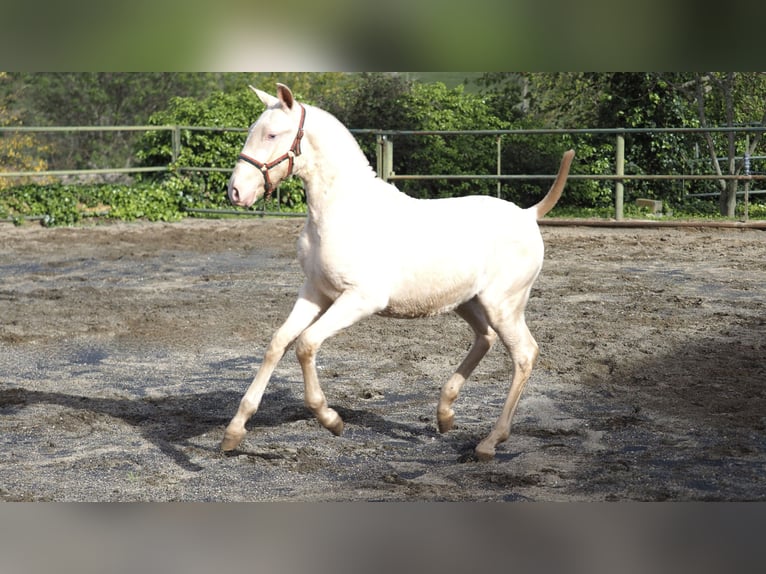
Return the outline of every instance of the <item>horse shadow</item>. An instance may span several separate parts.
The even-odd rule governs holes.
[[[83,411],[97,416],[105,416],[120,420],[134,428],[144,439],[150,442],[179,467],[192,471],[202,471],[203,467],[192,461],[186,450],[193,448],[195,452],[207,450],[211,458],[242,455],[258,456],[258,452],[245,446],[229,453],[220,452],[218,445],[202,446],[191,439],[218,431],[223,437],[223,430],[236,410],[242,393],[230,390],[176,395],[158,398],[114,398],[92,397],[62,392],[38,391],[17,387],[0,390],[0,417],[13,415],[26,407],[34,405],[54,405],[75,411]],[[249,430],[257,432],[258,428],[278,427],[293,421],[314,419],[314,415],[289,388],[278,388],[264,395],[261,407],[248,424]],[[396,423],[370,411],[335,406],[345,421],[401,440],[404,435],[414,442],[429,432],[421,426]]]

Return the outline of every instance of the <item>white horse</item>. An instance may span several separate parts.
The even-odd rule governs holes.
[[[482,196],[429,200],[411,198],[377,177],[351,133],[327,111],[296,102],[289,88],[278,83],[277,98],[250,86],[267,108],[252,126],[228,184],[228,196],[233,205],[249,206],[292,173],[303,180],[309,213],[297,244],[298,256],[306,278],[293,309],[268,346],[263,362],[226,430],[221,446],[226,451],[235,449],[246,435],[245,424],[258,408],[266,386],[279,360],[293,341],[305,382],[305,402],[323,426],[338,436],[343,431],[343,420],[329,405],[318,381],[315,358],[322,341],[372,314],[404,318],[425,317],[453,310],[471,326],[476,338],[467,356],[442,388],[437,409],[438,428],[443,434],[454,425],[453,405],[464,382],[499,336],[513,358],[514,372],[508,397],[493,430],[475,448],[479,460],[493,459],[497,445],[509,437],[512,416],[538,354],[538,346],[525,324],[524,311],[533,284],[542,267],[544,248],[536,220],[552,209],[562,193],[574,152],[565,152],[556,180],[545,198],[528,210],[496,198]]]

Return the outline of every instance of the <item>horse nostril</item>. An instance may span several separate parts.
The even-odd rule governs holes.
[[[237,188],[233,186],[230,189],[230,198],[232,202],[238,202],[240,199],[240,194]]]

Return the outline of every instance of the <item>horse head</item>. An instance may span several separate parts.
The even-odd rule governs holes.
[[[290,89],[282,84],[277,84],[277,97],[273,96],[250,86],[267,108],[250,128],[247,139],[230,178],[228,186],[228,198],[234,205],[249,207],[265,194],[268,196],[278,184],[292,173],[294,161],[301,153],[301,143],[305,110],[302,104],[296,102]]]

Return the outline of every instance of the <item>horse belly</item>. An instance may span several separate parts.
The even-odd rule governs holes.
[[[391,317],[408,318],[427,317],[451,311],[463,303],[473,298],[478,291],[476,276],[457,277],[453,275],[448,277],[423,276],[412,281],[408,281],[395,287],[390,294],[387,307],[378,314]]]

